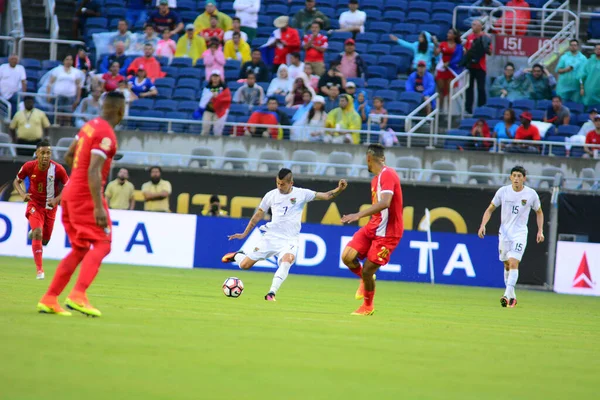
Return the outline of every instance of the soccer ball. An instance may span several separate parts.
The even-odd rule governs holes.
[[[240,297],[243,291],[244,286],[242,281],[236,277],[228,277],[223,284],[223,291],[226,297],[231,297],[235,298]]]

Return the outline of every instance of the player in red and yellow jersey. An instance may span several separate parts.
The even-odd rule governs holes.
[[[81,128],[76,140],[69,149],[65,157],[67,163],[72,165],[70,180],[64,191],[62,198],[62,221],[72,246],[72,250],[60,263],[49,289],[37,305],[40,312],[71,315],[60,306],[57,299],[68,283],[77,266],[81,263],[81,268],[76,284],[66,300],[67,307],[89,316],[101,316],[100,311],[90,305],[86,292],[96,275],[103,259],[111,252],[112,226],[102,188],[106,184],[112,160],[117,150],[117,142],[113,128],[124,118],[125,100],[122,94],[117,92],[109,92],[105,98],[102,109],[102,116],[91,120]]]
[[[42,258],[43,248],[50,240],[53,229],[57,207],[61,199],[60,188],[59,184],[66,185],[68,178],[66,170],[59,164],[51,160],[51,149],[49,141],[43,140],[37,144],[36,159],[25,163],[21,168],[13,182],[13,186],[27,204],[25,216],[28,220],[31,228],[30,235],[32,242],[32,250],[37,271],[37,279],[44,279],[44,274]],[[30,183],[27,193],[22,186],[22,183],[28,176]]]
[[[343,216],[342,223],[351,223],[357,221],[361,218],[371,216],[369,223],[357,231],[344,250],[342,256],[343,263],[355,274],[362,279],[356,294],[356,299],[363,299],[363,304],[352,315],[371,315],[374,311],[373,300],[375,292],[375,273],[382,265],[386,265],[389,261],[392,253],[399,243],[403,234],[403,201],[400,180],[395,170],[385,165],[384,147],[378,144],[373,144],[368,147],[367,154],[368,171],[376,175],[371,182],[371,188],[372,206],[357,213]],[[367,258],[361,267],[360,260]]]

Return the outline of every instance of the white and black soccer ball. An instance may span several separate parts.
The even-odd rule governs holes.
[[[243,282],[239,278],[235,277],[228,277],[223,284],[223,292],[227,297],[231,297],[235,298],[240,297],[242,293],[244,288]]]

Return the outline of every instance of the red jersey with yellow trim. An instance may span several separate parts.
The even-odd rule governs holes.
[[[99,155],[105,159],[102,170],[102,186],[106,184],[110,170],[112,160],[116,153],[117,149],[117,140],[112,127],[108,122],[103,119],[98,117],[85,124],[78,133],[78,139],[74,155],[73,166],[69,182],[62,197],[67,200],[78,199],[91,199],[88,178],[88,170],[90,165],[92,154]]]
[[[59,192],[59,188],[58,184],[66,185],[69,179],[66,171],[62,165],[51,160],[47,170],[40,170],[37,159],[24,163],[17,175],[18,179],[23,180],[29,176],[30,182],[28,192],[31,196],[31,201],[39,208],[53,209],[48,205],[48,201],[58,196]]]
[[[380,173],[372,179],[371,186],[372,204],[376,204],[380,201],[382,194],[388,193],[393,195],[390,207],[376,214],[373,214],[365,228],[371,234],[378,237],[400,238],[403,234],[403,202],[402,191],[399,177],[395,170],[389,167],[384,167]]]

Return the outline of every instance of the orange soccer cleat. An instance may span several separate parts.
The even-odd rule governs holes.
[[[71,316],[72,314],[68,311],[62,308],[59,304],[56,297],[52,297],[45,295],[40,301],[37,305],[38,313],[54,314],[64,316]]]
[[[351,315],[364,316],[369,316],[373,314],[375,310],[374,311],[374,306],[370,306],[370,307],[363,304],[357,310],[352,313],[351,314]]]
[[[98,317],[102,315],[100,311],[92,306],[89,302],[85,293],[81,292],[77,292],[73,290],[69,295],[66,300],[66,304],[67,308],[77,311],[87,316]]]

